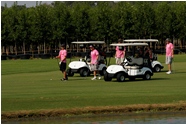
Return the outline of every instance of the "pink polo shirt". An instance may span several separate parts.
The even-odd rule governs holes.
[[[124,51],[126,50],[125,46],[123,50],[119,50],[119,46],[116,46],[116,58],[124,58]]]
[[[65,58],[67,56],[67,51],[65,49],[64,50],[60,50],[59,54],[61,62],[66,63],[66,58]],[[64,58],[65,58],[65,59]],[[64,60],[63,59],[64,59]],[[62,61],[63,60],[63,61]]]
[[[95,48],[92,52],[91,50],[91,64],[97,64],[97,57],[99,54],[99,53]]]
[[[172,50],[174,49],[174,45],[172,43],[168,43],[166,46],[166,56],[172,56]]]

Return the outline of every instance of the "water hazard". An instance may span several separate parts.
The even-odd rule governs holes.
[[[186,124],[186,112],[181,112],[183,113],[158,113],[154,114],[150,113],[140,114],[129,114],[111,115],[101,115],[81,117],[80,116],[65,118],[51,118],[33,119],[17,121],[2,121],[2,124],[43,124],[41,123],[48,124]]]

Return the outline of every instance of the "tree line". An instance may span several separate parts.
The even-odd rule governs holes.
[[[42,4],[42,2],[36,2],[36,6],[34,7],[27,8],[26,5],[20,7],[16,2],[10,7],[5,6],[1,8],[1,45],[2,53],[6,52],[7,53],[12,52],[16,54],[20,53],[25,54],[28,52],[33,51],[37,53],[46,53],[52,49],[58,49],[59,44],[65,43],[69,45],[73,41],[94,41],[98,40],[104,41],[108,44],[115,42],[120,38],[127,39],[151,38],[158,39],[160,46],[164,46],[164,40],[168,37],[175,41],[175,45],[181,47],[185,47],[186,29],[186,2],[182,1],[169,2],[167,1],[160,2],[146,1],[138,1],[132,2],[124,1],[120,2],[90,1],[67,1],[65,2],[57,1],[50,4]]]

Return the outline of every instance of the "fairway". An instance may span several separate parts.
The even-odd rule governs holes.
[[[129,81],[127,78],[126,82],[119,83],[114,79],[110,82],[106,82],[102,79],[93,81],[91,80],[92,76],[88,77],[80,77],[78,73],[73,77],[69,77],[69,80],[64,82],[60,81],[62,75],[58,67],[56,59],[48,59],[44,60],[40,59],[26,60],[11,60],[1,61],[1,68],[2,66],[1,75],[1,106],[2,112],[13,112],[23,110],[37,110],[60,109],[68,109],[77,108],[107,106],[131,105],[140,104],[166,104],[173,103],[186,102],[186,54],[176,55],[173,64],[174,73],[169,75],[166,74],[167,69],[167,65],[164,64],[164,55],[159,55],[159,61],[164,65],[164,69],[158,73],[154,73],[151,80],[147,80],[137,79],[134,81]],[[113,57],[111,63],[114,63],[114,58]]]

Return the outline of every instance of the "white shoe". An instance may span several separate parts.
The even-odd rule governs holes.
[[[101,76],[99,76],[98,78],[100,81],[101,77]]]
[[[94,77],[90,80],[96,80],[96,77]]]
[[[169,71],[165,73],[170,74],[173,72]]]

